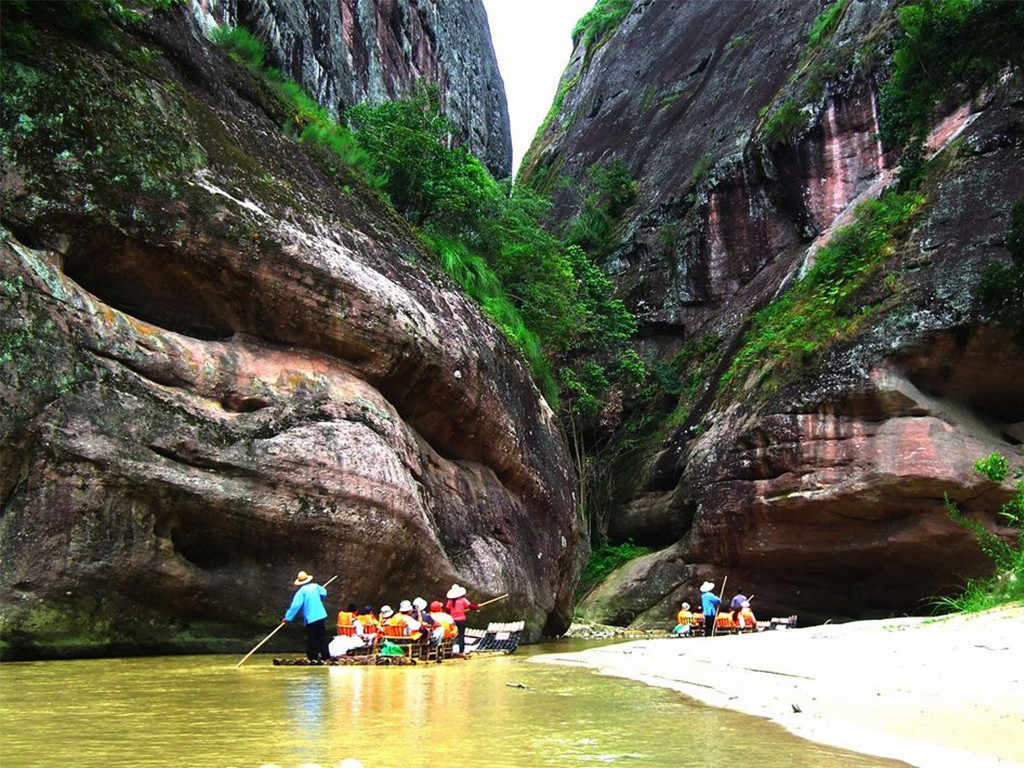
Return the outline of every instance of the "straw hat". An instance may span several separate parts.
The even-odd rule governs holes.
[[[690,608],[690,604],[689,603],[685,601],[681,603],[681,607],[688,610]]]
[[[300,586],[308,583],[313,581],[313,576],[309,574],[304,571],[299,571],[297,577],[294,582],[294,586]]]
[[[466,589],[457,584],[453,584],[450,590],[448,591],[447,596],[448,599],[456,599],[460,597],[465,596],[467,593]]]
[[[412,602],[413,607],[422,610],[427,608],[427,602],[421,597],[416,597]]]
[[[382,606],[379,614],[380,618],[385,619],[390,617],[394,615],[393,609],[387,605]]]
[[[715,584],[706,580],[700,587],[700,592],[704,593],[705,592],[709,592],[715,588]]]
[[[403,600],[400,604],[398,609],[400,612],[407,613],[412,612],[413,608],[412,604],[407,600]]]

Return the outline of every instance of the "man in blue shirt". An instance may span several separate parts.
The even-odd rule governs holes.
[[[703,614],[704,616],[704,634],[706,638],[713,634],[717,613],[717,608],[721,603],[721,599],[713,593],[714,583],[705,581],[700,588]]]
[[[319,660],[328,661],[330,656],[326,634],[325,623],[327,613],[322,600],[327,594],[327,589],[313,582],[313,577],[301,570],[293,584],[299,587],[283,620],[290,623],[300,611],[306,625],[307,635],[307,659],[315,662]]]

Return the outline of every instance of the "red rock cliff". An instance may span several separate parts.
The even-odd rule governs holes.
[[[587,167],[618,159],[638,182],[638,201],[627,215],[607,269],[641,322],[640,347],[650,360],[668,360],[687,340],[715,339],[684,425],[652,436],[645,451],[609,469],[618,479],[610,529],[613,540],[636,539],[660,550],[626,567],[584,604],[589,615],[602,620],[662,624],[705,578],[755,591],[763,610],[832,618],[923,610],[923,598],[945,591],[986,564],[971,536],[948,520],[941,501],[946,493],[1001,533],[996,510],[1009,493],[969,471],[974,460],[995,451],[1018,456],[1024,413],[1024,357],[1011,333],[987,326],[974,289],[985,265],[1004,259],[1010,207],[1024,192],[1020,85],[1005,83],[937,119],[929,141],[932,154],[945,159],[925,189],[925,209],[862,299],[872,314],[798,379],[771,393],[760,385],[772,375],[768,359],[737,387],[719,387],[752,315],[808,270],[820,245],[852,217],[857,202],[876,196],[892,181],[895,159],[883,153],[878,137],[878,82],[884,78],[894,10],[887,2],[850,1],[823,53],[808,48],[808,29],[827,4],[778,0],[762,3],[638,2],[613,34],[575,52],[563,78],[563,106],[531,148],[520,181],[552,191],[560,224],[574,217],[584,203]],[[770,120],[787,103],[794,113],[787,124]]]
[[[280,621],[300,567],[325,582],[333,574],[329,606],[440,596],[457,580],[479,598],[511,593],[480,619],[524,617],[532,634],[562,630],[571,616],[574,577],[583,548],[573,498],[573,472],[561,432],[515,351],[493,325],[439,273],[404,223],[326,153],[282,134],[283,108],[272,93],[208,42],[183,8],[175,8],[94,44],[40,28],[32,51],[4,57],[0,399],[3,405],[0,542],[0,598],[5,659],[44,655],[240,649]]]

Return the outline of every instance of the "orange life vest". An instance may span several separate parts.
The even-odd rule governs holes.
[[[339,611],[337,619],[338,634],[351,634],[351,631],[354,625],[355,615],[353,612],[345,611]],[[347,629],[347,632],[343,632],[343,629]]]
[[[451,615],[445,612],[437,611],[439,612],[431,612],[431,616],[437,623],[443,627],[444,631],[443,637],[447,639],[456,637],[458,634],[458,630]]]

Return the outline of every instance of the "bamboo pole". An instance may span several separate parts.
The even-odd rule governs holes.
[[[236,669],[240,668],[250,657],[283,627],[289,622],[283,621],[261,641],[236,665]],[[326,587],[338,577],[335,575],[321,586]]]
[[[712,632],[711,636],[714,637],[717,631],[717,619],[721,604],[721,600],[723,600],[726,593],[725,589],[727,582],[728,576],[727,574],[723,580],[723,584],[721,592],[722,597],[719,603],[716,607]]]
[[[478,608],[480,608],[508,597],[510,593],[505,593],[505,594],[487,601],[478,605]]]

